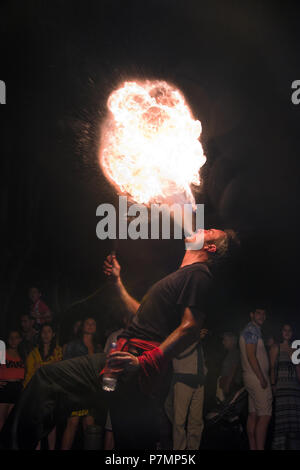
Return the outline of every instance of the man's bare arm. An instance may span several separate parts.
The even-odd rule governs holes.
[[[256,353],[257,345],[255,344],[246,344],[246,349],[248,360],[250,364],[253,371],[257,377],[261,384],[264,389],[267,385],[266,379],[263,374],[260,367],[256,357]]]
[[[228,375],[229,376],[225,376],[221,377],[220,384],[220,386],[224,392],[225,393],[229,393],[230,388],[238,368],[238,364],[237,364],[233,366]]]
[[[180,326],[171,333],[159,347],[167,360],[170,360],[177,356],[193,343],[199,340],[199,336],[205,316],[196,311],[194,315],[190,308],[186,307],[184,313]],[[124,371],[131,372],[136,372],[139,368],[139,361],[137,357],[128,352],[120,351],[111,353],[108,359],[108,363],[110,367],[114,368],[116,373],[123,373]]]
[[[119,295],[122,301],[126,307],[130,314],[136,314],[137,311],[140,305],[140,303],[129,294],[126,289],[122,282],[121,278],[119,277],[116,283],[116,286],[118,290]]]
[[[186,350],[190,345],[199,340],[199,334],[203,324],[205,316],[197,312],[194,314],[190,308],[186,306],[182,320],[180,326],[173,331],[165,340],[159,347],[162,351],[167,359],[172,359],[177,356],[182,352]]]
[[[124,305],[127,309],[130,314],[136,314],[137,311],[140,305],[140,303],[129,294],[126,289],[121,279],[120,274],[121,268],[117,260],[115,255],[109,255],[106,259],[104,263],[103,270],[108,279],[111,279],[115,285],[118,291],[120,298]]]

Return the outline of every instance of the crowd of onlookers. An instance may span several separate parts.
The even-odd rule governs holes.
[[[222,334],[223,358],[219,365],[214,387],[214,401],[217,407],[229,403],[244,386],[249,395],[241,414],[241,435],[247,435],[249,449],[300,449],[300,368],[293,363],[291,358],[293,351],[291,346],[294,335],[291,325],[284,324],[277,339],[271,336],[264,338],[261,329],[266,317],[266,309],[256,308],[250,314],[250,320],[241,333],[229,331]],[[3,427],[14,405],[38,368],[62,360],[109,350],[110,344],[116,340],[122,329],[112,332],[106,339],[106,344],[101,345],[98,340],[96,320],[91,316],[74,322],[68,341],[61,345],[59,330],[50,309],[42,299],[40,290],[33,286],[29,291],[31,310],[20,317],[18,328],[10,330],[6,342],[5,364],[0,365],[0,432]],[[177,450],[205,448],[205,422],[207,382],[209,375],[206,346],[207,338],[213,333],[203,328],[197,341],[173,361],[173,373],[172,380],[162,413],[160,448]],[[98,418],[96,409],[74,409],[71,414],[64,417],[50,433],[45,441],[39,443],[37,448],[60,449],[84,448],[84,437],[80,439],[78,435],[84,436],[87,431],[97,427]],[[102,440],[98,447],[110,450],[114,448],[113,430],[108,412],[105,428],[97,437]]]
[[[220,404],[224,403],[223,410],[234,408],[234,403],[242,390],[246,390],[244,407],[235,412],[240,415],[241,430],[240,437],[246,437],[246,447],[252,450],[262,450],[266,448],[274,450],[300,450],[300,366],[293,362],[292,356],[295,351],[291,346],[295,337],[292,325],[284,323],[276,338],[272,334],[264,338],[261,328],[265,322],[267,311],[263,308],[255,308],[250,314],[250,321],[240,333],[228,332],[223,333],[223,346],[226,352],[220,367],[216,383],[216,401]],[[201,440],[205,424],[203,417],[203,408],[207,370],[202,345],[207,330],[201,330],[199,343],[191,347],[173,361],[173,382],[166,404],[168,415],[173,424],[173,450],[201,449]],[[228,426],[227,431],[233,432],[233,427]]]
[[[3,427],[14,405],[36,371],[45,365],[87,354],[91,354],[103,351],[102,346],[97,341],[97,324],[93,317],[75,321],[69,340],[61,346],[58,324],[54,320],[53,313],[41,298],[41,293],[38,288],[32,287],[29,291],[31,306],[30,311],[21,315],[18,328],[9,330],[6,342],[5,364],[0,365],[0,432]],[[60,438],[60,449],[71,449],[80,420],[84,429],[88,426],[94,424],[93,410],[80,410],[74,410],[70,416],[66,417],[62,434]],[[47,441],[44,445],[50,450],[57,448],[56,429],[55,427],[48,436]],[[37,448],[39,450],[41,442]]]

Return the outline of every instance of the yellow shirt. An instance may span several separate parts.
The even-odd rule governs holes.
[[[63,355],[62,354],[62,349],[60,346],[56,346],[52,355],[45,361],[41,357],[38,347],[35,347],[29,354],[26,361],[26,369],[25,378],[23,383],[23,387],[25,388],[38,368],[45,365],[57,362],[62,360]]]

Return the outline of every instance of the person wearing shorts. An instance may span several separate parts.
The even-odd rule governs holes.
[[[266,317],[266,309],[257,308],[250,314],[251,320],[244,329],[240,336],[240,343],[241,359],[243,374],[243,379],[245,387],[248,392],[249,411],[247,423],[247,431],[249,442],[250,450],[263,450],[265,445],[266,436],[272,412],[272,392],[269,377],[269,361],[261,333],[261,329]]]

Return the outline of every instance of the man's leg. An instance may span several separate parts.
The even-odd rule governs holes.
[[[198,386],[193,393],[189,411],[188,415],[187,438],[187,450],[199,450],[202,434],[204,427],[203,415],[204,393],[204,386]]]
[[[80,417],[78,416],[70,416],[67,421],[67,424],[63,434],[61,446],[61,450],[70,450],[72,447],[76,433],[80,419]]]
[[[173,450],[185,450],[187,447],[187,435],[185,427],[186,426],[188,410],[191,402],[192,396],[194,389],[189,386],[179,382],[174,384],[173,419]]]
[[[120,384],[114,393],[106,392],[108,396],[111,419],[115,440],[115,447],[117,450],[126,449],[131,449],[156,450],[156,444],[159,440],[159,416],[158,405],[156,401],[141,392],[137,381],[134,379],[126,383]]]
[[[98,400],[105,401],[105,394],[101,388],[98,372],[103,368],[105,361],[105,354],[100,353],[92,356],[84,356],[44,366],[37,371],[22,394],[18,403],[15,408],[13,428],[13,448],[28,449],[34,449],[39,441],[49,433],[55,425],[57,407],[63,403],[71,412],[74,407],[81,406],[88,408],[98,395]]]
[[[260,385],[257,380],[250,380],[244,381],[245,386],[248,393],[248,406],[249,412],[247,422],[247,430],[249,445],[250,450],[257,450],[256,435],[256,429],[258,417],[257,395],[256,391]]]
[[[268,385],[267,388],[257,387],[253,396],[256,410],[258,416],[255,430],[256,450],[264,450],[265,446],[266,439],[268,427],[271,419],[272,411],[272,393],[270,385]]]

